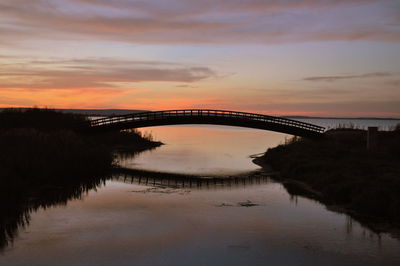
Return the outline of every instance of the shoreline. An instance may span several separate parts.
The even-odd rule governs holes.
[[[324,201],[324,196],[321,192],[314,189],[308,184],[304,182],[294,179],[281,177],[280,174],[275,172],[275,174],[269,176],[274,180],[282,184],[289,194],[307,198],[318,201],[321,204],[328,210],[338,213],[347,215],[369,229],[378,234],[382,233],[386,233],[395,238],[400,240],[400,225],[394,225],[388,222],[376,221],[376,217],[366,216],[354,210],[346,208],[346,205],[334,205],[329,204]],[[270,166],[261,162],[257,160],[257,159],[261,157],[254,158],[252,162],[259,166],[268,173],[272,170]]]
[[[358,141],[365,132],[361,130],[352,130],[346,129],[344,134],[347,141],[343,141],[342,130],[331,130],[323,140],[310,140],[298,139],[268,150],[264,155],[254,158],[253,162],[268,171],[274,170],[279,172],[271,177],[280,182],[290,194],[302,196],[318,201],[329,210],[348,215],[376,233],[387,233],[396,239],[400,239],[400,223],[398,219],[398,210],[394,204],[399,201],[400,196],[396,192],[395,188],[398,187],[400,176],[396,175],[399,168],[396,159],[391,158],[392,154],[386,151],[387,147],[395,148],[388,144],[397,143],[399,139],[398,131],[380,133],[382,147],[375,151],[379,156],[369,154],[365,162],[361,156],[355,163],[352,157],[356,154],[358,149],[363,151],[363,146],[356,147],[355,151],[340,154],[340,163],[332,164],[329,157],[336,153],[338,149],[347,148],[349,137],[351,142],[354,140],[352,134],[355,134]],[[327,146],[334,139],[341,141],[333,143],[335,147]],[[375,200],[375,206],[368,206],[369,200]],[[374,195],[375,190],[388,192],[386,194],[378,193]],[[382,165],[382,161],[389,159],[393,159],[388,162]],[[385,209],[389,203],[392,203],[392,208]],[[364,173],[371,169],[375,170],[368,174]],[[387,201],[391,197],[395,203]],[[373,191],[370,195],[364,191]],[[358,194],[350,191],[361,191]],[[362,170],[363,165],[369,166]],[[324,175],[332,178],[323,178]],[[365,201],[361,204],[354,204],[360,202]],[[335,163],[339,160],[335,158]]]
[[[108,177],[116,164],[114,152],[124,146],[125,152],[132,154],[160,146],[163,143],[153,141],[151,136],[142,136],[139,131],[119,132],[111,132],[93,135],[82,134],[75,129],[75,125],[85,120],[85,116],[59,113],[53,110],[41,109],[33,109],[29,111],[9,110],[5,112],[0,112],[0,165],[0,254],[7,246],[12,244],[13,240],[18,234],[18,230],[25,227],[30,221],[30,212],[56,204],[65,204],[70,199],[79,198],[90,190],[102,185]]]

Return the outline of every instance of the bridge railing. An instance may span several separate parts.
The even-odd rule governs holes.
[[[255,121],[273,123],[281,125],[292,126],[320,133],[324,132],[324,128],[319,126],[308,123],[290,119],[265,115],[234,111],[203,109],[190,109],[186,110],[172,110],[148,112],[138,113],[126,115],[110,117],[93,120],[89,122],[91,127],[104,126],[119,123],[124,123],[144,121],[182,117],[222,117]]]

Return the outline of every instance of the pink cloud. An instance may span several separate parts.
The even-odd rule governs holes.
[[[5,0],[0,5],[1,38],[0,45],[29,40],[58,39],[88,39],[135,43],[176,44],[188,43],[199,44],[211,43],[236,44],[262,44],[319,41],[347,41],[362,40],[386,42],[400,42],[399,16],[400,6],[393,1],[361,0],[342,0],[320,1],[315,0],[295,1],[261,1],[257,0],[237,1],[211,1],[177,0],[166,3],[155,1],[94,1],[84,0],[47,2],[49,1]]]

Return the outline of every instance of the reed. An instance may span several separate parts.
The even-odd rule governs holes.
[[[285,143],[274,148],[268,149],[264,156],[255,159],[255,163],[265,166],[269,166],[279,171],[282,178],[303,182],[312,189],[320,193],[318,199],[328,205],[337,206],[359,217],[367,217],[372,221],[389,223],[400,224],[400,152],[400,127],[398,126],[391,131],[378,131],[377,147],[371,151],[366,149],[366,139],[367,135],[366,130],[346,128],[333,129],[326,132],[324,137],[319,139],[296,139]]]
[[[155,142],[148,136],[142,136],[138,131],[132,130],[125,132],[113,132],[93,135],[81,134],[76,126],[88,119],[81,115],[60,113],[53,110],[35,108],[26,110],[18,109],[8,109],[0,112],[0,251],[11,244],[19,228],[23,227],[29,223],[31,211],[57,204],[64,204],[72,198],[79,198],[90,190],[99,186],[108,178],[110,171],[114,166],[115,150],[124,148],[129,152],[137,152],[141,150],[158,146],[160,142]]]

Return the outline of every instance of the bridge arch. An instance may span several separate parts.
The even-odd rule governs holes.
[[[102,131],[119,130],[166,125],[193,124],[205,124],[222,125],[243,127],[261,129],[305,137],[319,137],[324,131],[324,127],[319,126],[295,120],[284,118],[259,114],[242,112],[223,110],[201,109],[186,109],[182,110],[173,110],[155,111],[136,113],[125,115],[109,117],[88,121],[89,130]]]

